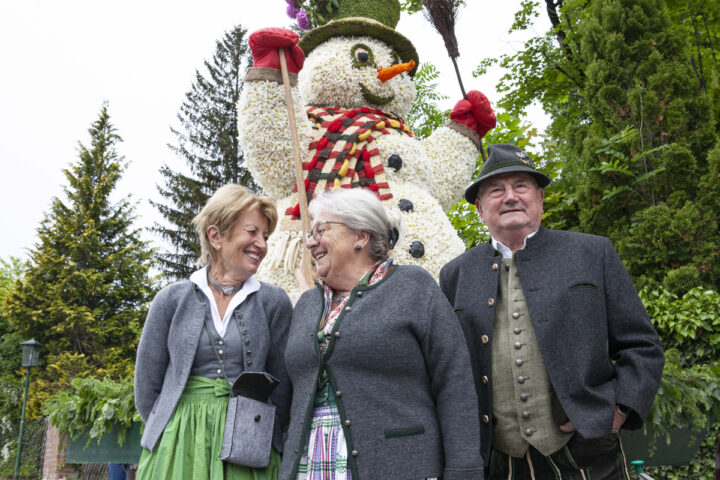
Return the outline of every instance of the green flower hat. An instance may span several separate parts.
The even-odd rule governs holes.
[[[395,30],[400,17],[400,7],[399,0],[335,0],[336,7],[329,12],[323,12],[323,16],[328,22],[305,33],[300,40],[299,45],[307,56],[319,45],[329,38],[343,36],[371,36],[391,45],[399,55],[403,62],[415,61],[415,66],[409,73],[413,77],[419,65],[418,54],[411,41]]]

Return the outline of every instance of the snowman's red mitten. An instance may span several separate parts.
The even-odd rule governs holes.
[[[302,50],[298,45],[299,37],[295,32],[286,29],[272,27],[263,29],[253,32],[249,37],[249,44],[253,57],[253,68],[266,68],[280,70],[278,48],[285,48],[286,55],[285,56],[289,73],[296,74],[302,69],[304,62],[304,54]]]
[[[496,118],[489,101],[484,94],[476,90],[472,90],[467,93],[467,99],[459,100],[451,112],[448,126],[466,135],[479,147],[481,138],[490,130],[496,127]]]

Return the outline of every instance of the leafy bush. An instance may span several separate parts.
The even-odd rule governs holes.
[[[62,433],[66,433],[75,440],[83,433],[88,433],[88,444],[93,440],[98,440],[116,425],[118,426],[118,439],[120,446],[124,443],[127,432],[132,426],[133,422],[140,421],[139,413],[135,410],[132,378],[127,378],[120,381],[114,381],[107,377],[101,380],[92,378],[79,378],[72,381],[72,388],[58,393],[49,398],[45,404],[43,413],[48,416],[53,425]]]

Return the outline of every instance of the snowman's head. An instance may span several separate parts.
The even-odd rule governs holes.
[[[306,59],[304,67],[299,76],[298,82],[301,94],[307,104],[324,106],[339,105],[345,108],[372,107],[403,117],[408,113],[415,96],[415,88],[409,73],[404,72],[382,83],[378,78],[378,69],[388,67],[401,61],[397,52],[388,44],[376,38],[368,36],[330,37],[310,52]]]

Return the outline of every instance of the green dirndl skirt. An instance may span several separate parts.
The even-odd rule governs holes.
[[[227,383],[222,379],[214,379],[194,376],[189,378],[184,391],[174,412],[153,451],[143,449],[137,472],[137,480],[190,480],[276,480],[281,462],[280,454],[272,448],[269,466],[260,470],[224,462],[220,458],[229,394]]]

